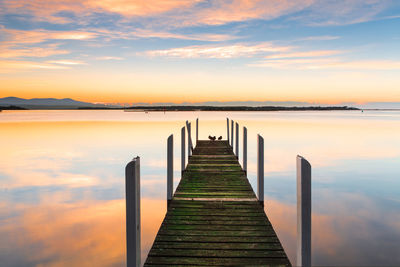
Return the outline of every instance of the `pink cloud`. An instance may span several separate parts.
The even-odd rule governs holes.
[[[390,1],[374,0],[367,1],[357,0],[323,1],[317,0],[271,0],[267,1],[259,0],[216,0],[212,1],[194,0],[164,0],[160,1],[126,0],[68,0],[52,1],[48,0],[22,1],[4,0],[3,5],[6,12],[34,15],[36,20],[57,23],[66,23],[71,22],[71,18],[58,15],[59,12],[66,11],[72,12],[80,16],[80,21],[84,22],[92,13],[99,12],[115,13],[127,17],[137,16],[141,17],[152,16],[158,17],[160,23],[164,25],[179,27],[187,25],[196,25],[200,24],[217,25],[254,19],[270,19],[307,9],[307,16],[298,16],[294,18],[309,24],[320,25],[332,25],[362,22],[374,19],[378,13],[390,6]]]

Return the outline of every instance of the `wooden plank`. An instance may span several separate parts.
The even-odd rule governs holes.
[[[172,248],[155,248],[150,251],[149,256],[158,256],[181,257],[208,257],[243,258],[263,257],[270,258],[280,258],[285,257],[285,253],[282,249],[278,250],[241,250],[221,249],[192,249],[184,248],[186,249]]]
[[[181,264],[195,266],[229,266],[236,265],[247,266],[251,265],[252,266],[290,266],[290,263],[287,258],[264,258],[260,257],[246,258],[216,258],[194,257],[148,257],[145,267],[147,263],[149,264],[165,264],[171,266],[171,265],[175,266]]]
[[[270,243],[264,242],[266,243],[225,243],[227,242],[221,243],[211,243],[189,242],[169,242],[157,241],[153,247],[159,249],[174,249],[172,248],[179,249],[212,249],[219,250],[223,249],[238,250],[283,250],[279,242]]]

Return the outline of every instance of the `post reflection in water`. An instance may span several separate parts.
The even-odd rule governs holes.
[[[174,166],[180,166],[180,131],[186,120],[200,119],[199,139],[206,139],[208,135],[226,136],[226,117],[230,117],[248,129],[248,175],[254,189],[256,184],[256,136],[259,132],[265,138],[265,209],[292,263],[295,263],[296,241],[296,202],[295,156],[302,153],[313,165],[312,261],[314,265],[400,265],[400,256],[396,250],[400,240],[400,165],[399,112],[393,112],[215,112],[185,112],[149,113],[113,111],[3,111],[0,117],[0,144],[2,151],[0,159],[0,261],[7,266],[35,265],[80,266],[122,266],[126,263],[124,179],[124,166],[135,156],[141,156],[142,214],[142,258],[146,257],[166,211],[166,138],[174,133]],[[179,182],[180,168],[175,167],[174,186]]]

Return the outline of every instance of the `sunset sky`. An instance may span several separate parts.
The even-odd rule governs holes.
[[[268,1],[248,0],[172,0],[156,1],[134,0],[62,0],[58,1],[40,0],[34,1],[0,0],[0,97],[14,96],[26,98],[40,97],[71,98],[83,101],[108,103],[232,101],[303,101],[324,103],[385,101],[400,102],[400,0],[272,0]]]

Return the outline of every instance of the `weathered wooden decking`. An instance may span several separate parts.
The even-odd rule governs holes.
[[[170,204],[165,218],[160,228],[146,261],[145,266],[255,266],[290,266],[290,263],[271,224],[256,197],[237,159],[227,141],[198,141],[196,146]]]

